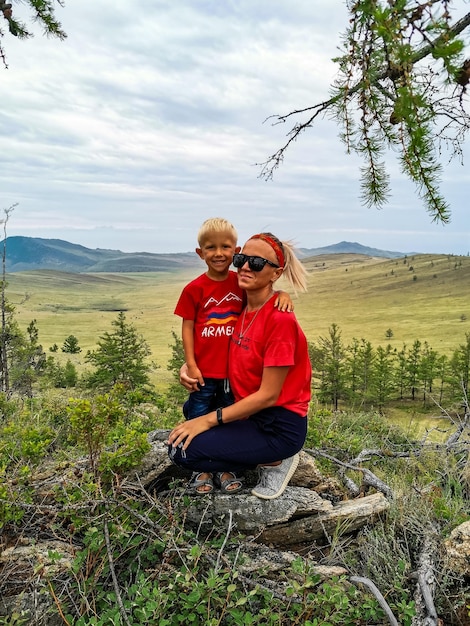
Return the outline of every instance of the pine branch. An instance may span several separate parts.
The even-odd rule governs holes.
[[[406,174],[417,184],[418,194],[434,221],[445,223],[450,221],[450,208],[438,191],[440,168],[434,157],[434,136],[453,143],[454,154],[461,154],[460,144],[469,128],[468,117],[463,110],[460,96],[460,103],[463,114],[459,117],[452,115],[456,94],[449,101],[447,109],[442,106],[443,99],[438,100],[439,107],[435,108],[426,91],[420,94],[419,86],[416,94],[418,101],[411,106],[415,114],[425,106],[431,117],[446,116],[449,120],[446,131],[452,123],[458,127],[454,137],[445,137],[434,129],[425,128],[424,139],[420,149],[413,145],[416,124],[426,127],[426,120],[421,122],[406,117],[407,109],[397,115],[395,108],[400,84],[409,90],[414,79],[410,71],[418,63],[464,31],[470,24],[470,12],[445,31],[410,54],[406,61],[406,69],[401,68],[398,74],[394,75],[385,41],[383,42],[385,57],[374,49],[375,37],[362,35],[372,28],[370,24],[362,25],[359,34],[354,23],[351,32],[364,37],[363,46],[356,45],[343,59],[337,59],[346,75],[347,82],[343,84],[336,83],[332,97],[318,104],[267,118],[274,125],[287,122],[291,118],[308,114],[306,121],[295,123],[287,134],[288,140],[263,163],[256,163],[262,168],[258,177],[268,180],[272,179],[275,171],[283,162],[286,152],[290,145],[322,115],[330,114],[346,124],[346,132],[341,138],[348,148],[366,155],[366,164],[361,170],[362,202],[368,206],[382,207],[388,200],[389,183],[384,164],[377,160],[373,140],[368,134],[368,129],[372,123],[377,123],[383,144],[387,141],[393,144],[400,140],[392,129],[394,124],[402,125],[410,138],[408,146],[402,141],[402,161]],[[363,112],[361,131],[365,136],[353,142],[354,130],[347,106],[359,94],[358,108]],[[351,85],[352,70],[347,71],[348,61],[352,58],[351,64],[360,63],[362,76]],[[389,119],[383,116],[387,109],[383,100],[376,97],[377,91],[394,109]],[[455,70],[447,58],[442,57],[446,69],[452,77]],[[427,33],[414,25],[417,17],[408,17],[408,22],[426,38]],[[467,77],[467,73],[461,80],[455,79],[465,91]],[[375,73],[371,68],[374,54],[379,67]],[[395,92],[384,85],[382,81],[392,81]],[[432,91],[432,74],[424,88]],[[371,114],[367,124],[363,121],[366,113]],[[401,99],[407,93],[402,91]]]

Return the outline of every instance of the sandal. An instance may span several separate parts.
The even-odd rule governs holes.
[[[225,472],[217,472],[214,477],[214,482],[217,487],[219,487],[221,492],[226,494],[230,494],[235,493],[239,491],[243,488],[243,483],[241,478],[237,477],[235,473],[227,471]],[[228,475],[228,478],[223,479],[223,475]]]
[[[203,496],[212,493],[214,489],[214,485],[213,478],[212,474],[207,472],[193,472],[190,480],[188,484],[188,489],[192,491],[197,495]],[[205,478],[201,478],[202,476],[206,476]]]

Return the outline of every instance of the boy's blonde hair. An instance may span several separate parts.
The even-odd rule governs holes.
[[[238,238],[238,234],[234,226],[227,220],[223,218],[216,217],[205,220],[199,229],[197,237],[199,246],[201,247],[208,236],[213,233],[225,233],[231,237],[236,245]]]

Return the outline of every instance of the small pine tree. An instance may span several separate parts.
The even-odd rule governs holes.
[[[179,382],[179,375],[180,369],[184,362],[185,362],[185,358],[182,339],[172,330],[172,335],[174,342],[173,344],[169,344],[172,350],[172,355],[168,363],[168,370],[172,373],[175,380]]]
[[[310,353],[313,358],[317,358],[321,373],[319,397],[324,402],[331,402],[335,410],[337,410],[339,399],[343,397],[345,382],[344,378],[345,358],[345,349],[341,337],[341,332],[335,322],[330,326],[328,337],[320,337],[318,344]]]
[[[64,367],[59,363],[50,355],[47,359],[44,373],[43,382],[45,386],[53,384],[52,385],[57,388],[65,388],[76,387],[78,380],[78,374],[75,366],[69,359]]]
[[[180,369],[185,360],[183,345],[182,339],[172,330],[172,335],[174,342],[170,346],[172,351],[172,355],[168,362],[167,368],[173,374],[173,381],[170,385],[168,390],[167,397],[176,403],[182,404],[187,397],[188,391],[180,384],[179,379]]]
[[[27,326],[27,336],[25,337],[18,327],[16,322],[12,322],[10,326],[12,332],[9,349],[10,375],[10,389],[32,397],[33,385],[43,373],[46,366],[47,358],[42,346],[38,341],[39,332],[36,323],[35,319]]]
[[[121,311],[112,323],[115,330],[111,333],[105,332],[100,338],[97,350],[87,352],[85,360],[95,367],[95,371],[84,381],[87,386],[110,390],[116,383],[120,383],[129,389],[133,389],[150,384],[149,375],[152,366],[145,361],[151,352],[147,343],[132,324],[127,324],[125,314]]]
[[[78,376],[76,368],[74,364],[68,359],[64,368],[64,387],[75,387],[78,380]]]
[[[77,354],[81,352],[81,348],[79,346],[78,339],[73,335],[69,335],[65,340],[61,349],[65,353],[73,354]]]
[[[388,344],[386,348],[379,346],[376,351],[376,355],[373,372],[371,379],[371,398],[373,402],[377,403],[379,409],[383,409],[384,405],[390,398],[394,390],[394,375],[393,354],[391,346]]]

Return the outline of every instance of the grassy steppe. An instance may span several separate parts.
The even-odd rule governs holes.
[[[354,337],[369,340],[374,346],[390,344],[401,349],[404,342],[408,345],[416,339],[427,342],[440,353],[449,354],[465,339],[465,332],[470,331],[470,258],[441,255],[417,255],[409,258],[387,260],[356,255],[330,255],[323,257],[315,257],[305,262],[309,271],[309,295],[300,297],[295,309],[309,339],[313,341],[317,335],[325,336],[331,323],[335,322],[342,331],[343,338],[347,343]],[[387,328],[393,331],[392,339],[386,339]]]
[[[387,259],[347,254],[336,254],[313,257],[304,261],[309,273],[309,292],[295,297],[295,310],[309,341],[316,342],[319,336],[326,336],[332,323],[339,325],[345,344],[354,338],[368,340],[375,346],[389,344],[398,348],[415,340],[426,341],[439,353],[449,354],[464,341],[466,332],[470,332],[470,258],[442,255],[419,255],[403,259]],[[196,266],[192,269],[165,272],[113,274],[73,274],[51,271],[36,271],[13,273],[7,277],[7,298],[16,308],[16,319],[24,330],[32,319],[37,319],[40,341],[46,350],[55,343],[61,347],[65,338],[73,333],[78,339],[83,352],[73,359],[80,366],[86,350],[95,348],[100,335],[110,330],[118,311],[124,310],[127,318],[147,340],[152,350],[152,358],[160,367],[155,376],[156,385],[165,384],[168,380],[166,365],[171,354],[172,330],[179,333],[181,321],[172,314],[183,285],[203,271],[203,266]],[[390,341],[385,334],[388,328],[394,332]]]

